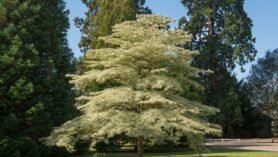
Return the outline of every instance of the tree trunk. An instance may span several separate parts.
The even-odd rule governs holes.
[[[136,141],[134,141],[134,151],[137,152],[138,148],[137,144],[139,143]]]
[[[210,92],[215,92],[217,88],[218,73],[217,68],[216,54],[215,41],[215,35],[214,18],[212,17],[211,16],[208,20],[208,37],[207,37],[209,49],[209,59],[210,65],[208,65],[210,70],[214,71],[212,72],[214,73],[210,74],[210,82],[212,91]]]
[[[137,147],[138,145],[137,151],[138,157],[143,157],[143,150],[144,152],[143,144],[143,138],[138,138],[138,142]]]

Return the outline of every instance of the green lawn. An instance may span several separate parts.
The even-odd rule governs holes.
[[[274,152],[254,151],[240,150],[230,149],[212,149],[211,148],[210,153],[206,153],[202,154],[202,156],[207,157],[278,157],[278,152]],[[191,152],[187,151],[189,152],[183,152],[163,153],[145,153],[145,155],[143,156],[150,157],[198,157],[198,154]],[[136,157],[136,154],[132,153],[107,153],[104,155],[98,155],[98,157]],[[93,156],[89,154],[88,155],[78,156],[74,156],[77,157],[93,157]]]

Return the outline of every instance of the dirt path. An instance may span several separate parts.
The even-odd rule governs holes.
[[[271,151],[277,151],[278,153],[278,140],[274,141],[277,143],[274,143],[270,142],[273,140],[269,139],[258,139],[260,140],[254,139],[243,139],[245,140],[231,141],[224,141],[224,143],[220,142],[212,142],[206,143],[206,146],[212,147],[229,148],[236,149],[253,150]],[[277,155],[278,157],[278,154]]]

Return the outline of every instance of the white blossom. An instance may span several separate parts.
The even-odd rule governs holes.
[[[105,41],[115,46],[115,48],[109,48],[92,50],[88,51],[85,57],[85,62],[89,70],[81,75],[68,75],[71,79],[71,83],[75,85],[78,90],[83,91],[85,90],[84,94],[75,100],[79,101],[78,109],[84,114],[68,122],[55,129],[49,137],[45,138],[46,144],[61,146],[66,148],[70,151],[74,151],[74,146],[75,142],[81,139],[86,139],[92,141],[92,145],[97,141],[120,135],[124,135],[130,138],[143,138],[158,144],[167,141],[177,142],[181,136],[186,136],[210,134],[221,134],[219,126],[207,122],[202,117],[216,113],[217,109],[203,105],[199,103],[191,101],[183,97],[186,87],[192,86],[197,87],[201,87],[198,83],[189,78],[202,70],[190,66],[191,56],[198,54],[194,51],[186,50],[179,47],[180,44],[190,41],[188,33],[181,30],[167,30],[167,24],[172,20],[166,17],[162,17],[158,15],[139,15],[137,21],[128,21],[114,26],[112,35],[101,38]],[[96,88],[90,88],[93,84]]]

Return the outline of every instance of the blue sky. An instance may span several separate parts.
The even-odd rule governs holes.
[[[257,58],[263,57],[267,50],[272,50],[278,47],[278,13],[277,8],[278,4],[278,0],[245,0],[245,10],[250,18],[253,20],[253,34],[256,39],[256,43],[255,46],[258,51]],[[81,0],[65,0],[67,4],[67,7],[70,11],[70,21],[71,25],[69,30],[68,35],[69,44],[73,51],[76,57],[81,56],[80,49],[79,50],[78,45],[80,38],[80,32],[74,25],[73,19],[76,17],[83,17],[86,7],[82,4]],[[173,18],[178,19],[186,14],[186,11],[180,2],[180,0],[147,0],[146,6],[149,6],[154,13],[163,15],[164,16],[168,16]],[[235,71],[239,79],[243,78],[248,75],[248,72],[250,68],[251,64],[247,64],[245,67],[246,71],[245,73],[241,73],[237,68]]]

